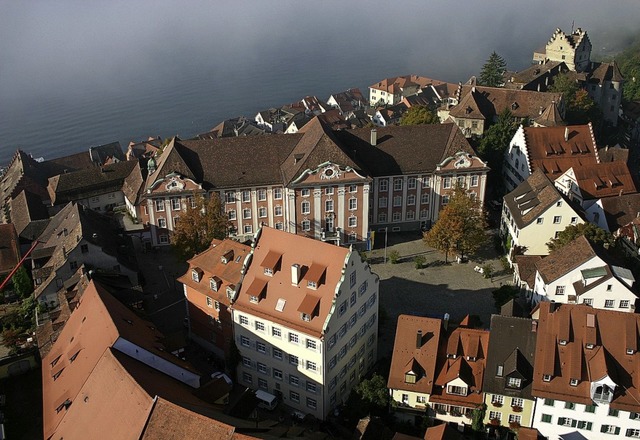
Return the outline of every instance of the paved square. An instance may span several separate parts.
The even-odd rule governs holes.
[[[382,263],[384,248],[380,248],[380,242],[384,243],[384,236],[376,238],[376,249],[370,253],[372,262],[371,270],[380,276],[380,314],[384,316],[380,326],[379,351],[379,358],[390,356],[393,348],[397,318],[401,314],[408,314],[441,318],[449,312],[452,322],[458,322],[468,314],[476,315],[480,318],[483,328],[488,328],[491,314],[495,312],[492,291],[504,284],[511,283],[512,275],[502,273],[502,265],[489,243],[481,254],[486,258],[482,261],[471,260],[466,263],[435,266],[415,269],[414,257],[421,254],[425,257],[427,264],[444,260],[444,255],[426,246],[418,234],[389,235],[389,243],[387,249],[387,260],[391,250],[400,252],[400,262],[396,264]],[[474,271],[474,266],[490,263],[498,274],[491,280]]]

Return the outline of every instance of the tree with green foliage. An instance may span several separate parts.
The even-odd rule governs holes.
[[[172,245],[180,257],[186,260],[203,251],[209,247],[213,239],[224,239],[228,234],[230,223],[226,214],[223,209],[222,203],[217,193],[212,193],[206,203],[203,196],[199,194],[193,194],[195,202],[193,206],[187,202],[187,209],[176,224],[171,240]]]
[[[480,141],[478,148],[478,153],[481,158],[488,163],[491,170],[491,177],[494,182],[494,187],[498,186],[502,179],[502,169],[504,161],[504,156],[510,142],[517,130],[518,126],[514,119],[513,115],[509,108],[505,108],[500,114],[494,124],[490,126]]]
[[[550,242],[546,243],[549,251],[549,252],[556,251],[580,236],[584,236],[592,243],[606,245],[613,245],[615,240],[612,234],[592,223],[587,222],[579,224],[567,226],[564,230],[559,233],[557,238],[553,238]]]
[[[12,278],[13,287],[17,295],[22,299],[24,299],[28,297],[32,294],[34,289],[32,280],[24,266],[21,266],[15,273]]]
[[[576,81],[566,72],[555,77],[554,82],[549,89],[550,92],[561,93],[566,106],[565,119],[569,125],[592,123],[595,127],[599,126],[602,120],[602,112],[585,90],[581,89]]]
[[[506,61],[494,51],[483,66],[479,78],[478,84],[482,86],[499,87],[504,84],[504,75],[506,71]]]
[[[450,194],[449,203],[441,210],[437,221],[431,229],[425,233],[423,238],[425,243],[445,254],[445,262],[448,262],[448,254],[455,251],[461,258],[478,250],[480,246],[486,242],[488,238],[486,232],[486,215],[477,198],[472,196],[464,187],[457,185]]]
[[[616,55],[615,59],[617,63],[621,73],[626,80],[624,84],[623,93],[623,99],[628,102],[631,101],[640,101],[640,35],[637,35],[635,41],[621,53]]]
[[[375,373],[370,379],[366,379],[356,386],[355,391],[362,401],[369,407],[369,411],[377,414],[386,413],[390,400],[390,398],[386,384],[386,380],[379,374]]]
[[[401,117],[400,125],[415,125],[436,124],[440,123],[439,117],[432,111],[426,106],[417,105],[412,107]]]

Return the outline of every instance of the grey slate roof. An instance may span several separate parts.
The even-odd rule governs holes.
[[[486,363],[486,372],[483,387],[484,392],[528,399],[532,399],[531,390],[536,340],[536,333],[533,329],[532,319],[497,315],[491,315],[490,341]],[[521,389],[507,388],[507,376],[513,373],[517,377],[524,378]],[[497,376],[498,366],[503,365],[503,377]]]

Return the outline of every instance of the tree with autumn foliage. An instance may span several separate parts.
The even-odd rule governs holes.
[[[424,242],[429,246],[436,249],[445,254],[445,262],[448,262],[448,257],[450,253],[454,252],[462,258],[477,251],[481,245],[487,241],[485,213],[479,201],[462,186],[457,185],[450,195],[449,203],[441,210],[437,221],[431,229],[423,235]]]
[[[223,209],[221,200],[217,193],[212,193],[206,201],[201,194],[193,194],[195,204],[188,203],[187,208],[185,213],[181,215],[175,227],[171,240],[172,245],[181,258],[188,259],[194,255],[207,249],[210,245],[213,239],[224,239],[228,234],[230,223],[226,214]]]

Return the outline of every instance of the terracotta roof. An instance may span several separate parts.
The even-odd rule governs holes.
[[[627,350],[637,346],[640,317],[634,314],[598,309],[583,305],[554,304],[542,301],[539,308],[538,340],[534,370],[533,394],[538,397],[555,399],[588,405],[593,404],[590,393],[591,383],[607,376],[617,385],[613,399],[609,406],[613,409],[635,412],[640,412],[640,394],[638,372],[640,361],[640,354],[636,351],[632,354],[627,354]],[[589,333],[592,329],[596,335],[594,348],[587,348]],[[542,361],[546,356],[552,358],[553,369],[545,368]],[[552,374],[551,381],[543,381],[543,374]],[[578,379],[578,385],[570,386],[570,379]],[[566,340],[566,344],[559,344],[560,339]]]
[[[458,431],[446,423],[444,423],[439,425],[427,428],[424,436],[424,440],[461,440],[465,438],[464,434]]]
[[[481,405],[483,401],[482,387],[485,371],[485,366],[489,343],[489,331],[462,327],[458,327],[448,334],[446,341],[447,348],[446,353],[447,357],[439,368],[436,375],[436,384],[430,397],[431,402],[443,403],[471,407]],[[461,379],[468,385],[468,394],[464,396],[446,393],[446,384],[457,378]]]
[[[511,192],[504,196],[504,202],[507,206],[518,228],[522,229],[534,221],[549,208],[559,200],[563,199],[561,194],[550,180],[539,170],[533,172],[527,179],[519,185]]]
[[[248,246],[229,239],[225,239],[217,244],[213,245],[208,249],[192,258],[188,261],[190,268],[185,274],[178,278],[178,281],[194,289],[199,292],[208,296],[227,306],[230,304],[229,299],[226,293],[226,287],[233,285],[237,285],[240,281],[243,273],[241,273],[246,257],[252,249]],[[191,270],[196,267],[200,268],[203,273],[200,282],[194,281],[191,276]],[[218,277],[221,281],[216,292],[211,289],[209,280],[213,277]],[[226,264],[222,261],[222,257],[226,255],[229,256],[229,251],[234,254]]]
[[[194,408],[206,409],[208,405],[193,395],[193,388],[141,362],[118,351],[128,343],[147,351],[156,359],[161,358],[173,364],[184,372],[192,370],[188,364],[164,351],[161,343],[162,337],[149,322],[144,321],[109,294],[98,284],[92,281],[88,286],[55,343],[43,360],[42,376],[43,380],[44,428],[45,438],[57,437],[74,438],[94,438],[108,433],[115,438],[139,438],[143,430],[153,406],[154,397],[158,396]],[[163,365],[155,359],[154,365]]]
[[[592,163],[572,168],[582,195],[584,200],[595,199],[614,196],[621,196],[624,194],[636,193],[636,188],[632,176],[625,162]]]
[[[400,89],[411,86],[416,86],[420,88],[428,86],[426,85],[443,83],[442,81],[434,80],[429,78],[416,75],[407,75],[403,76],[386,78],[379,82],[370,86],[372,88],[379,90],[383,90],[390,93],[396,94],[400,93]]]
[[[336,138],[336,133],[330,130],[325,123],[321,121],[316,117],[304,126],[300,131],[303,135],[299,141],[280,165],[285,186],[290,184],[292,180],[299,176],[302,171],[307,170],[315,170],[320,165],[328,161],[352,168],[356,170],[362,170],[362,167],[351,158],[344,150]]]
[[[159,397],[153,407],[151,414],[140,438],[142,440],[171,440],[194,439],[212,439],[229,440],[237,438],[234,434],[235,429],[234,427],[193,412]]]
[[[452,114],[459,114],[464,119],[464,111],[466,107],[462,105],[468,95],[473,94],[473,98],[477,105],[479,111],[487,120],[492,120],[504,110],[509,109],[514,117],[519,118],[524,118],[535,119],[553,102],[559,103],[562,102],[562,93],[541,92],[525,90],[463,85],[459,94],[461,98],[459,104],[451,108]]]
[[[565,63],[562,61],[554,61],[548,60],[542,64],[534,64],[523,70],[518,72],[514,72],[509,79],[506,86],[510,84],[526,85],[538,78],[546,74],[560,65]],[[543,47],[541,51],[545,51]]]
[[[640,193],[634,194],[624,194],[618,197],[612,197],[606,198],[601,201],[606,217],[607,223],[611,232],[615,232],[620,228],[630,223],[640,215]]]
[[[565,126],[566,124],[559,111],[556,103],[552,102],[542,113],[540,116],[534,119],[535,122],[540,125],[546,127]]]
[[[264,280],[263,268],[256,264],[250,265],[234,304],[234,309],[238,312],[244,312],[265,318],[313,336],[321,336],[324,324],[332,308],[337,286],[341,281],[343,267],[350,250],[312,239],[287,233],[263,226],[253,251],[253,260],[257,262],[263,261],[266,255],[271,251],[276,251],[282,255],[281,269],[273,273],[266,285],[265,294],[258,303],[252,303],[245,293],[257,277]],[[302,275],[314,263],[327,267],[325,277],[316,289],[310,289],[304,281],[296,285],[291,284],[291,267],[295,264],[300,265]],[[308,294],[320,298],[317,314],[307,322],[302,320],[299,310]],[[283,300],[285,304],[281,312],[276,309],[277,304]]]
[[[474,88],[462,98],[460,102],[450,110],[450,115],[456,118],[475,119],[486,119],[492,115],[485,115],[477,99],[483,99]]]
[[[595,257],[598,256],[594,248],[584,236],[580,236],[571,242],[557,250],[553,251],[547,256],[536,263],[536,268],[545,283],[548,284],[565,275],[569,272]]]
[[[138,203],[140,196],[144,189],[144,182],[147,171],[146,168],[142,169],[139,160],[133,160],[137,163],[133,167],[130,172],[125,178],[122,185],[122,190],[124,195],[131,203],[135,205]]]
[[[0,275],[7,274],[13,270],[16,265],[20,262],[21,257],[19,247],[18,235],[13,224],[0,224]]]
[[[519,317],[510,317],[498,315],[491,315],[491,340],[487,357],[486,366],[487,374],[485,375],[483,387],[484,392],[528,399],[532,399],[531,390],[536,342],[536,331],[533,325],[533,320]],[[518,389],[507,387],[508,376],[512,376],[522,380],[522,386]],[[503,373],[501,377],[496,374],[499,365],[503,366]]]
[[[600,162],[597,148],[591,124],[586,125],[578,125],[563,127],[524,127],[524,132],[528,158],[532,171],[540,169],[547,174],[561,174],[571,168]]]
[[[542,259],[542,256],[534,255],[516,255],[514,263],[514,268],[518,273],[521,280],[527,283],[530,289],[533,289],[535,281],[536,268],[535,264]]]
[[[441,320],[430,318],[407,315],[400,315],[398,319],[393,352],[387,388],[408,390],[420,393],[431,394],[435,384],[437,362],[441,336]],[[408,371],[407,365],[414,362],[419,365],[421,371],[416,371],[416,380],[414,384],[405,382],[405,375]]]

